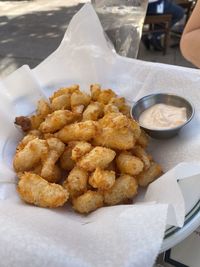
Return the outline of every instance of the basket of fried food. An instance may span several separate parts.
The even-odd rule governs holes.
[[[38,101],[37,109],[34,115],[26,117],[22,116],[16,117],[15,124],[21,127],[25,135],[17,147],[13,162],[14,169],[18,177],[17,191],[23,201],[40,207],[55,208],[63,205],[68,202],[72,204],[73,209],[78,212],[86,214],[100,207],[126,203],[130,203],[137,194],[139,186],[145,187],[162,174],[162,169],[146,151],[149,139],[136,122],[130,116],[130,108],[123,97],[119,97],[110,89],[101,89],[100,85],[95,84],[90,86],[90,94],[82,93],[78,85],[59,89],[47,100],[42,99]]]

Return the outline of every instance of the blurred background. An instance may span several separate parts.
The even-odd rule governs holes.
[[[4,77],[24,64],[28,64],[32,69],[55,50],[61,41],[68,24],[75,13],[88,1],[84,0],[81,1],[77,0],[26,0],[10,1],[0,0],[0,78]],[[170,18],[160,14],[146,15],[148,0],[109,0],[105,1],[101,0],[94,1],[93,4],[109,37],[113,43],[117,51],[122,55],[148,61],[157,62],[189,67],[195,67],[185,60],[180,53],[179,44],[180,38],[184,25],[191,13],[195,2],[191,0],[170,0],[184,8],[184,17],[175,25],[171,28]],[[159,26],[161,30],[160,39],[163,49],[158,50],[151,46],[146,46],[145,40],[150,36],[154,36],[154,30]]]

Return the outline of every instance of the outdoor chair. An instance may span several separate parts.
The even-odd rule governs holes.
[[[163,54],[164,55],[166,54],[168,46],[169,46],[169,36],[170,32],[171,18],[172,16],[169,14],[159,14],[157,15],[147,15],[145,18],[143,32],[142,34],[145,35],[153,33],[162,31],[164,35]],[[162,27],[159,29],[155,29],[155,25],[159,25],[158,24]]]

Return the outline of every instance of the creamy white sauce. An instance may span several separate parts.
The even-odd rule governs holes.
[[[142,112],[139,118],[139,121],[140,125],[146,128],[153,129],[168,129],[176,127],[186,122],[187,120],[186,108],[182,107],[177,107],[169,105],[163,104],[156,104]]]

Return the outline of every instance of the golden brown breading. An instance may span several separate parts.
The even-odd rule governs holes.
[[[141,134],[141,129],[139,125],[135,120],[131,119],[130,119],[126,116],[128,119],[130,123],[129,125],[129,129],[131,130],[134,136],[136,141],[137,141]]]
[[[39,129],[40,125],[44,120],[45,118],[44,119],[43,115],[34,115],[30,117],[31,125],[31,130],[38,129]]]
[[[162,173],[162,169],[160,165],[154,162],[151,162],[150,168],[142,172],[136,177],[138,181],[139,185],[144,187],[148,185],[148,184],[152,182],[160,176],[161,176],[163,172]]]
[[[127,152],[123,152],[119,154],[116,159],[116,163],[117,167],[121,173],[132,175],[136,175],[142,172],[144,167],[144,163],[137,157],[134,156]]]
[[[82,106],[87,107],[85,106],[89,105],[91,98],[88,94],[78,91],[73,93],[72,92],[71,99],[71,107],[72,111],[75,107],[79,106]]]
[[[53,111],[57,110],[70,109],[71,107],[71,95],[69,94],[65,94],[58,96],[52,99],[51,106],[51,107],[53,110]]]
[[[36,113],[44,118],[53,111],[51,109],[50,106],[46,100],[42,99],[41,99],[38,101]]]
[[[30,122],[31,126],[29,130],[31,130],[38,129],[40,125],[44,120],[46,116],[52,112],[52,111],[48,103],[44,100],[39,100],[38,103],[36,113],[36,115],[32,115],[32,116],[28,118]]]
[[[115,173],[114,171],[102,170],[101,168],[97,167],[96,169],[89,178],[89,183],[92,187],[97,188],[101,190],[107,190],[111,188],[114,185],[115,181]]]
[[[140,128],[137,122],[132,119],[131,119],[124,115],[120,112],[116,112],[118,110],[115,110],[115,112],[108,113],[101,119],[100,118],[99,122],[102,127],[109,127],[117,129],[121,129],[125,127],[126,127],[132,131],[134,135],[138,138],[141,132]],[[108,106],[110,105],[109,103]],[[115,107],[114,105],[113,107]]]
[[[67,143],[70,141],[88,141],[92,139],[95,135],[97,130],[96,122],[92,121],[84,121],[86,122],[81,122],[68,125],[67,125],[57,133],[55,134],[59,139],[65,143]]]
[[[50,182],[57,182],[59,181],[61,177],[61,173],[57,165],[56,167],[55,165],[60,156],[63,154],[65,147],[64,143],[62,143],[59,139],[55,138],[48,138],[47,141],[49,149],[48,155],[42,160],[43,166],[42,165],[41,175],[43,178]]]
[[[136,179],[134,177],[127,175],[121,175],[118,179],[117,178],[113,187],[107,191],[104,192],[104,202],[108,205],[115,205],[119,203],[122,203],[128,199],[129,199],[136,195],[138,186]]]
[[[81,213],[88,213],[97,209],[103,206],[103,197],[101,193],[93,191],[88,190],[87,192],[80,196],[74,199],[73,200],[73,208],[77,211]]]
[[[107,104],[108,104],[111,99],[117,95],[110,89],[105,89],[107,90],[101,90],[100,94],[98,96],[97,101],[106,105]]]
[[[46,141],[47,140],[43,140],[36,138],[28,142],[22,150],[16,152],[16,155],[15,153],[13,164],[15,171],[19,172],[20,171],[26,171],[31,169],[32,168],[43,159],[47,156],[48,150],[48,145]]]
[[[90,86],[91,96],[93,101],[97,101],[106,105],[107,105],[112,98],[116,97],[116,94],[111,89],[101,90],[101,88],[99,84],[94,84]]]
[[[118,107],[118,108],[120,112],[122,108],[123,109],[126,104],[125,99],[124,97],[114,97],[110,99],[109,104],[116,105],[114,106]]]
[[[60,158],[60,165],[63,170],[65,170],[69,171],[73,169],[75,164],[75,162],[71,159],[72,153],[72,147],[68,146],[67,146],[64,151]]]
[[[75,146],[73,147],[72,152],[72,157],[71,155],[72,160],[76,161],[86,154],[87,153],[92,150],[92,145],[90,143],[82,141],[78,141],[80,142],[77,142]]]
[[[48,182],[38,175],[29,172],[28,174],[27,172],[22,175],[20,180],[19,181],[17,189],[20,196],[24,201],[33,204],[37,206],[44,207],[55,208],[61,206],[63,206],[65,202],[67,202],[69,195],[68,191],[61,186],[62,185],[48,183]]]
[[[34,115],[30,117],[20,116],[15,118],[15,124],[19,125],[25,133],[26,132],[34,129],[38,129],[41,123],[48,114],[52,112],[50,107],[48,103],[44,99],[40,99],[42,100],[39,100],[37,106],[36,115]]]
[[[52,103],[53,99],[62,95],[68,94],[72,95],[71,94],[77,91],[79,91],[79,85],[71,85],[73,86],[61,88],[57,90],[57,91],[53,93],[53,95],[49,98],[51,103]]]
[[[113,150],[103,147],[98,146],[94,148],[88,153],[80,159],[77,163],[78,166],[88,171],[93,171],[98,167],[102,168],[102,169],[106,168],[109,164],[115,157],[116,153]]]
[[[37,139],[36,143],[32,143],[33,152],[33,158],[32,156],[33,161],[31,167],[29,165],[29,168],[24,170],[32,169],[32,172],[40,175],[45,179],[48,181],[52,182],[56,182],[60,179],[61,175],[61,172],[58,166],[55,165],[56,162],[62,153],[63,153],[65,146],[59,139],[53,138],[49,138],[46,143],[46,141],[39,139],[35,136],[27,134],[29,135],[25,136],[18,146],[17,151],[18,153],[24,149],[30,141]],[[40,151],[38,147],[36,146],[43,145],[45,141],[47,152],[46,150],[45,155],[43,150],[43,155],[40,155]],[[14,161],[14,166],[19,164],[19,160],[18,158],[18,162]],[[42,160],[43,164],[44,165],[42,165],[38,163]],[[25,160],[30,160],[30,157],[27,159]],[[20,155],[21,158],[24,154]],[[30,152],[29,154],[26,156],[30,156]],[[21,164],[24,165],[23,161]],[[33,150],[37,149],[37,151]],[[37,155],[37,159],[36,161],[36,157]],[[27,151],[27,146],[26,149]]]
[[[83,112],[84,108],[84,105],[77,105],[79,106],[75,106],[71,108],[72,112],[73,112],[80,115],[81,116]]]
[[[138,124],[121,113],[107,113],[103,118],[99,120],[98,129],[98,135],[95,136],[94,140],[94,144],[96,145],[100,145],[108,147],[113,149],[126,150],[133,148],[137,139],[140,134],[140,128]]]
[[[53,137],[51,137],[47,139],[47,142],[50,150],[54,150],[57,154],[58,159],[62,153],[63,153],[65,148],[65,144],[58,139],[59,138]]]
[[[84,109],[82,121],[91,120],[95,121],[99,119],[99,118],[103,116],[103,104],[102,104],[98,102],[93,102],[89,104],[85,110]]]
[[[60,167],[56,164],[54,164],[48,172],[44,172],[43,170],[43,177],[40,172],[39,176],[40,175],[43,178],[49,182],[53,183],[57,183],[61,180],[62,176],[62,172]]]
[[[38,129],[44,133],[53,133],[59,130],[67,124],[74,122],[78,117],[78,115],[77,114],[67,110],[59,110],[55,111],[51,114],[47,116],[44,122],[43,121]]]
[[[135,144],[135,140],[134,136],[130,130],[126,128],[127,129],[119,129],[119,130],[111,128],[101,128],[101,132],[99,127],[98,136],[97,134],[94,138],[93,145],[102,146],[104,146],[112,149],[123,150],[127,150],[133,148]]]
[[[124,106],[120,108],[120,112],[124,115],[131,119],[132,119],[131,114],[131,110],[130,106],[126,105],[124,105]]]
[[[41,115],[34,115],[30,117],[20,116],[15,118],[15,124],[20,126],[23,131],[26,132],[31,130],[38,129],[40,125],[44,120],[44,117]]]
[[[149,140],[147,135],[140,128],[139,124],[130,116],[130,108],[123,97],[119,97],[110,89],[102,90],[99,84],[94,84],[90,86],[91,95],[81,92],[78,85],[58,89],[50,98],[50,103],[42,99],[38,102],[35,114],[29,117],[16,117],[16,124],[20,125],[26,134],[17,147],[13,163],[14,168],[20,181],[18,187],[21,198],[30,203],[44,207],[55,207],[63,205],[69,199],[75,210],[82,213],[87,213],[105,205],[113,205],[130,201],[137,192],[138,185],[145,186],[161,174],[161,167],[153,161],[151,156],[145,150]],[[62,182],[64,187],[48,182]],[[66,180],[61,181],[65,174]]]
[[[52,182],[55,183],[59,181],[60,181],[61,177],[62,177],[62,173],[61,170],[57,164],[56,164],[51,168],[51,172],[48,173],[48,177],[47,178],[41,177],[44,179],[48,181],[48,182]],[[41,173],[43,166],[42,164],[38,164],[38,165],[31,169],[30,172],[38,175],[41,176]]]
[[[109,113],[118,113],[119,111],[118,107],[112,104],[108,104],[104,106],[104,113],[105,115]]]
[[[73,198],[78,196],[82,194],[87,191],[87,188],[88,174],[86,171],[76,166],[76,167],[73,168],[64,182],[63,185],[66,188],[68,188],[70,195]]]
[[[119,129],[129,125],[129,122],[126,117],[122,114],[118,112],[112,112],[107,114],[102,118],[99,120],[99,124],[101,128],[107,127]]]
[[[149,141],[149,137],[145,132],[145,131],[141,129],[141,133],[139,137],[140,138],[138,138],[136,143],[144,148],[146,148],[148,145]]]
[[[24,136],[25,137],[21,140],[16,149],[17,152],[21,151],[29,142],[37,138],[36,136],[31,134],[26,134],[28,135]]]
[[[132,151],[132,153],[143,161],[144,165],[144,170],[147,170],[150,166],[150,162],[149,157],[145,150],[140,145],[139,147],[138,145],[134,147]]]
[[[36,129],[32,130],[31,130],[26,134],[30,135],[37,136],[35,137],[41,138],[43,134],[38,130]]]
[[[91,98],[93,101],[97,101],[98,99],[98,97],[101,92],[101,88],[99,84],[94,84],[90,86]]]

